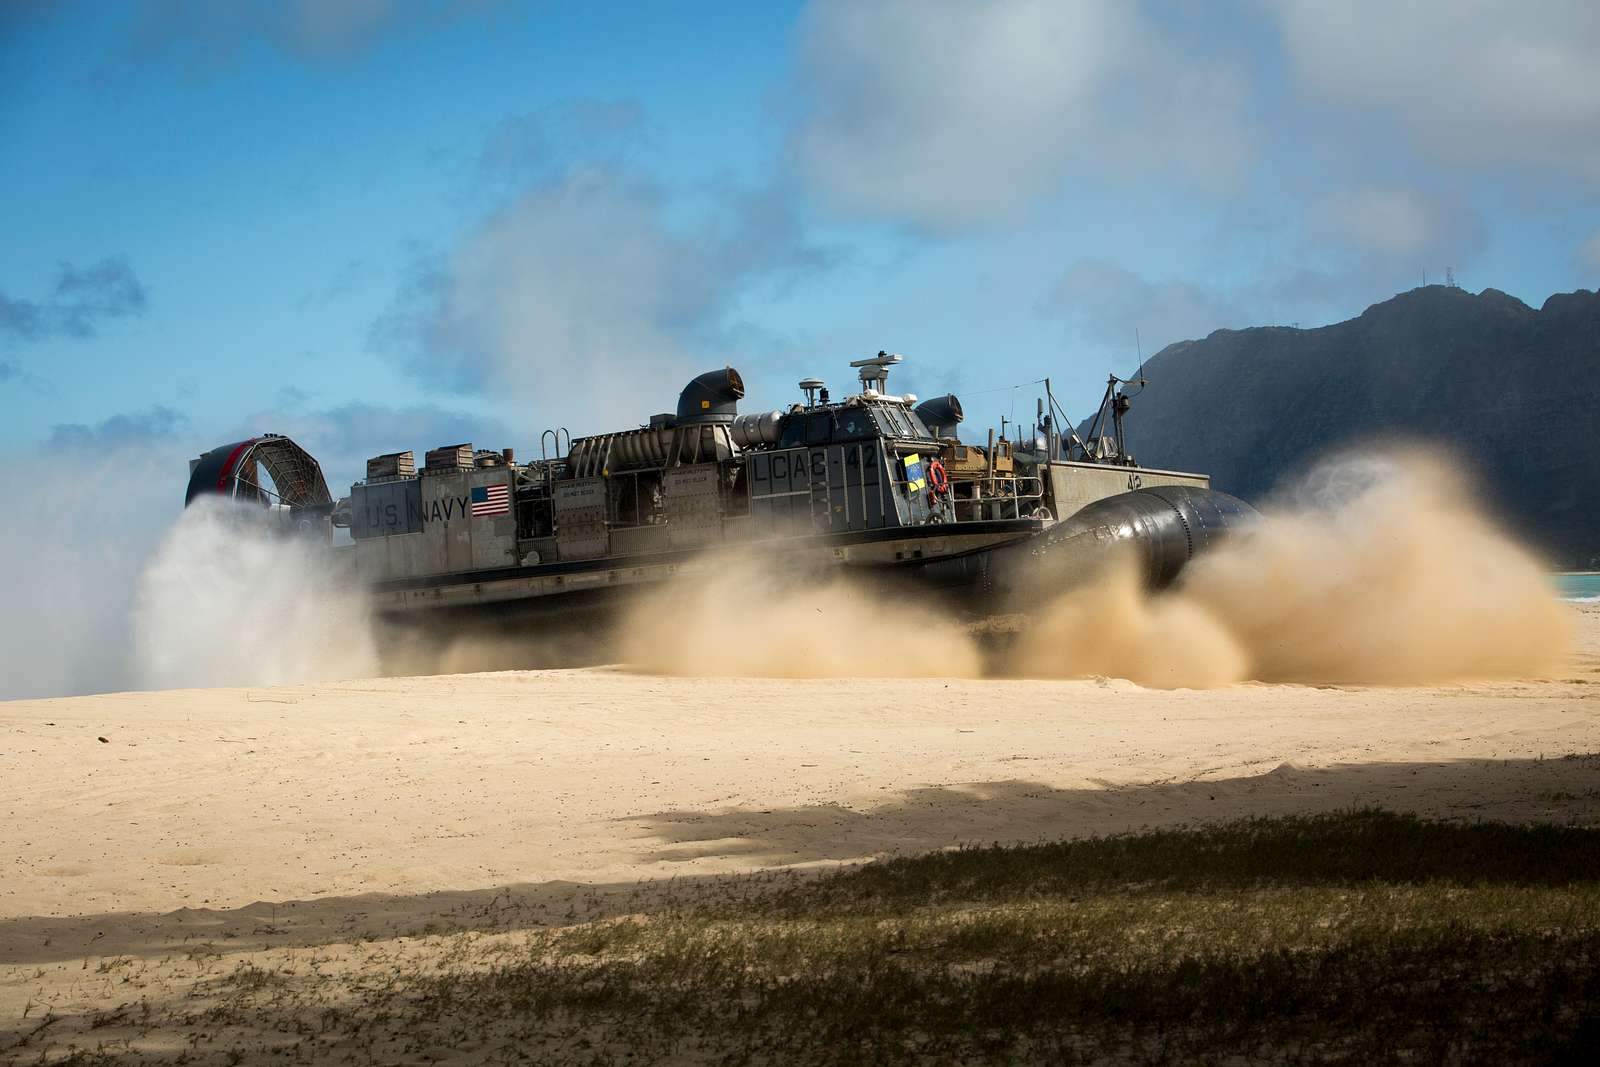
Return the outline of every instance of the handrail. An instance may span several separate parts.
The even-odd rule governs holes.
[[[1024,474],[996,475],[971,480],[958,484],[979,486],[980,494],[977,498],[963,497],[952,494],[951,499],[954,522],[975,522],[1008,516],[992,514],[1001,509],[1015,512],[1011,517],[1021,517],[1025,506],[1042,500],[1044,496],[1044,484],[1042,476]]]
[[[545,429],[540,436],[541,460],[547,462],[552,458],[560,458],[565,454],[570,454],[570,434],[567,435],[568,441],[567,448],[563,451],[561,443],[561,433],[566,432],[564,426],[553,429]],[[556,450],[557,455],[551,458],[546,448],[546,438],[550,438],[552,447]]]
[[[553,497],[553,478],[554,466],[553,459],[560,459],[563,455],[571,456],[571,441],[570,432],[564,427],[543,430],[540,437],[541,459],[547,495]],[[554,448],[558,454],[553,458],[546,452],[545,437],[549,437]],[[562,435],[566,435],[566,448],[562,447]]]

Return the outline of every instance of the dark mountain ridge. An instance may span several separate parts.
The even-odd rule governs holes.
[[[1503,520],[1563,565],[1600,565],[1600,293],[1586,290],[1551,296],[1538,311],[1500,290],[1468,291],[1436,284],[1405,292],[1369,308],[1357,318],[1318,329],[1271,327],[1216,331],[1204,339],[1170,344],[1146,363],[1148,387],[1137,394],[1127,426],[1127,449],[1147,466],[1210,472],[1216,487],[1258,502],[1285,479],[1334,451],[1402,439],[1443,444],[1466,464]]]

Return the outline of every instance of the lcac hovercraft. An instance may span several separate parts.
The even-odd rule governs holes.
[[[1151,586],[1167,585],[1190,563],[1255,515],[1247,504],[1210,488],[1207,475],[1142,467],[1124,449],[1125,383],[1112,376],[1089,434],[1079,436],[1046,389],[1031,436],[1012,439],[989,430],[982,444],[958,439],[963,407],[954,394],[927,400],[887,392],[888,371],[903,357],[882,352],[854,362],[860,391],[836,400],[818,378],[799,382],[804,399],[788,408],[739,413],[745,383],[732,367],[699,374],[682,390],[673,413],[655,415],[638,428],[572,439],[562,430],[544,432],[540,459],[518,462],[511,448],[489,451],[458,443],[428,450],[419,470],[411,450],[375,456],[347,496],[333,500],[316,460],[285,436],[266,435],[217,447],[192,462],[186,503],[215,494],[265,504],[294,529],[325,537],[351,579],[369,590],[376,611],[395,618],[458,609],[573,608],[662,582],[727,550],[805,567],[913,577],[980,611],[1016,605],[1084,570],[1119,546],[1136,556]],[[334,545],[333,528],[348,529],[349,543]]]

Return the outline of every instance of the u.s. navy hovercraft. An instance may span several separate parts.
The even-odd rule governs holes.
[[[217,447],[192,461],[186,504],[212,494],[262,504],[295,529],[325,538],[384,615],[402,617],[443,610],[574,606],[662,582],[722,550],[747,551],[801,565],[913,577],[985,611],[1002,602],[1017,606],[1120,546],[1137,557],[1151,586],[1162,586],[1254,514],[1247,504],[1209,487],[1208,475],[1143,467],[1126,452],[1124,428],[1130,393],[1114,375],[1087,434],[1073,429],[1046,385],[1030,435],[989,432],[982,444],[959,439],[962,405],[954,394],[927,400],[887,392],[888,371],[903,357],[882,352],[854,362],[860,391],[836,400],[819,378],[799,382],[804,399],[788,408],[739,413],[745,383],[731,366],[698,375],[680,393],[675,412],[656,415],[638,428],[572,439],[561,429],[543,433],[540,459],[518,462],[513,449],[485,450],[461,443],[427,450],[420,470],[411,450],[375,456],[346,497],[332,497],[316,459],[287,437],[269,434]],[[348,530],[348,544],[333,545],[335,528]]]

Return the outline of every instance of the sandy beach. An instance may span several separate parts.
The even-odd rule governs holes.
[[[87,1011],[127,992],[81,978],[87,959],[125,957],[156,961],[203,942],[222,955],[468,929],[497,901],[537,901],[552,914],[660,879],[694,880],[767,868],[827,865],[969,843],[1023,842],[1237,818],[1375,806],[1443,818],[1600,825],[1600,605],[1579,605],[1580,643],[1570,668],[1552,680],[1396,688],[1240,684],[1213,690],[1151,690],[1120,680],[823,679],[670,679],[611,668],[349,681],[290,687],[134,693],[0,704],[0,863],[0,1032],[25,1032],[43,1002],[58,1012]]]
[[[1044,681],[945,679],[705,679],[640,676],[612,668],[364,680],[291,687],[134,693],[0,704],[0,811],[4,809],[0,960],[17,952],[31,917],[107,916],[109,924],[186,909],[232,910],[260,901],[332,901],[376,893],[407,897],[563,880],[606,883],[855,859],[975,841],[1029,840],[1195,820],[1373,804],[1444,816],[1565,819],[1600,816],[1600,768],[1560,757],[1600,752],[1600,605],[1580,605],[1581,641],[1571,670],[1556,680],[1403,688],[1237,685],[1215,690],[1148,690],[1120,680]]]

